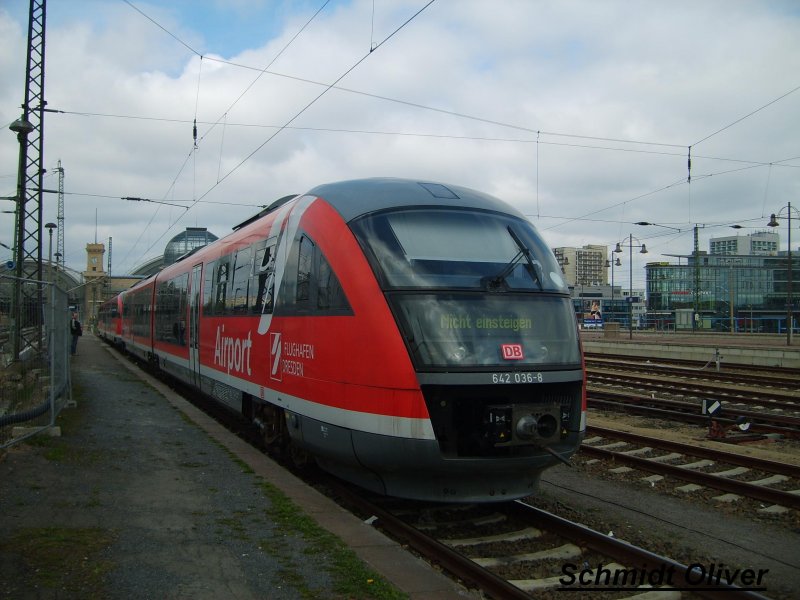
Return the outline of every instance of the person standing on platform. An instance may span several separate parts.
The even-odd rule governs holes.
[[[70,324],[71,342],[71,356],[76,354],[78,338],[82,336],[82,327],[80,322],[77,317],[77,313],[73,312],[72,317]]]

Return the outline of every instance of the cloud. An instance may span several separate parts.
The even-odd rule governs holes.
[[[290,43],[319,6],[256,2],[249,28],[238,38],[234,26],[242,9],[223,15],[214,4],[135,4],[175,38],[124,4],[89,3],[47,19],[47,106],[68,113],[47,115],[45,160],[50,171],[61,158],[66,174],[66,254],[69,267],[84,269],[86,242],[114,237],[114,273],[124,272],[161,251],[168,240],[188,226],[206,226],[219,237],[274,199],[327,181],[372,176],[402,176],[462,184],[498,195],[529,215],[551,245],[613,244],[632,233],[649,243],[651,255],[691,253],[691,235],[663,236],[665,229],[631,226],[642,219],[691,230],[693,223],[715,224],[735,221],[763,229],[767,215],[798,195],[800,161],[758,166],[800,155],[795,124],[800,122],[800,92],[793,93],[727,129],[722,129],[798,86],[800,67],[798,12],[788,3],[714,2],[640,5],[622,2],[436,2],[370,53],[425,4],[421,1],[374,3],[366,1],[331,3]],[[0,11],[0,115],[7,124],[18,116],[24,76],[26,16]],[[14,194],[17,144],[10,133],[0,137],[0,194]],[[128,196],[192,206],[189,212],[173,206],[120,200]],[[1,218],[0,241],[10,237],[13,226],[9,218]],[[47,196],[44,219],[55,220],[55,199]],[[686,184],[688,146],[692,145],[692,184]],[[198,118],[198,149],[193,149],[192,120]],[[326,88],[360,61],[336,86],[365,93]],[[703,240],[726,231],[704,227]]]

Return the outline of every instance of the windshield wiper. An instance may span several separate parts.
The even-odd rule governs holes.
[[[511,274],[518,263],[524,258],[526,259],[525,269],[531,278],[539,284],[540,291],[543,287],[540,272],[541,265],[534,259],[530,250],[521,240],[511,226],[507,226],[507,230],[518,248],[518,252],[498,275],[484,278],[484,283],[489,291],[498,291],[502,289],[507,289],[506,278]]]

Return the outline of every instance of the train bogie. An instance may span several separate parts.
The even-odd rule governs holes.
[[[302,197],[285,198],[228,235],[135,286],[121,298],[121,336],[127,348],[253,420],[269,445],[299,449],[314,457],[324,469],[371,490],[393,496],[442,501],[466,500],[493,501],[533,494],[542,470],[568,457],[578,448],[585,426],[585,372],[568,292],[554,258],[531,224],[503,202],[468,189],[414,181],[374,179],[319,186]]]

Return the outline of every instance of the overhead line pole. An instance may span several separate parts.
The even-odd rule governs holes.
[[[57,222],[58,228],[57,233],[56,256],[56,262],[58,266],[63,266],[63,262],[65,254],[64,245],[65,214],[64,205],[64,188],[65,172],[60,159],[56,170],[58,173],[58,201]]]
[[[46,103],[44,97],[45,31],[46,0],[31,0],[30,5],[25,90],[22,116],[9,127],[17,134],[20,146],[17,199],[14,296],[13,301],[13,358],[18,361],[25,345],[39,349],[41,343],[43,319],[42,248],[42,182],[44,171],[42,167],[44,130],[43,114]],[[30,339],[24,339],[23,329],[33,326]],[[35,294],[31,294],[31,286],[22,285],[25,280],[35,282]]]

